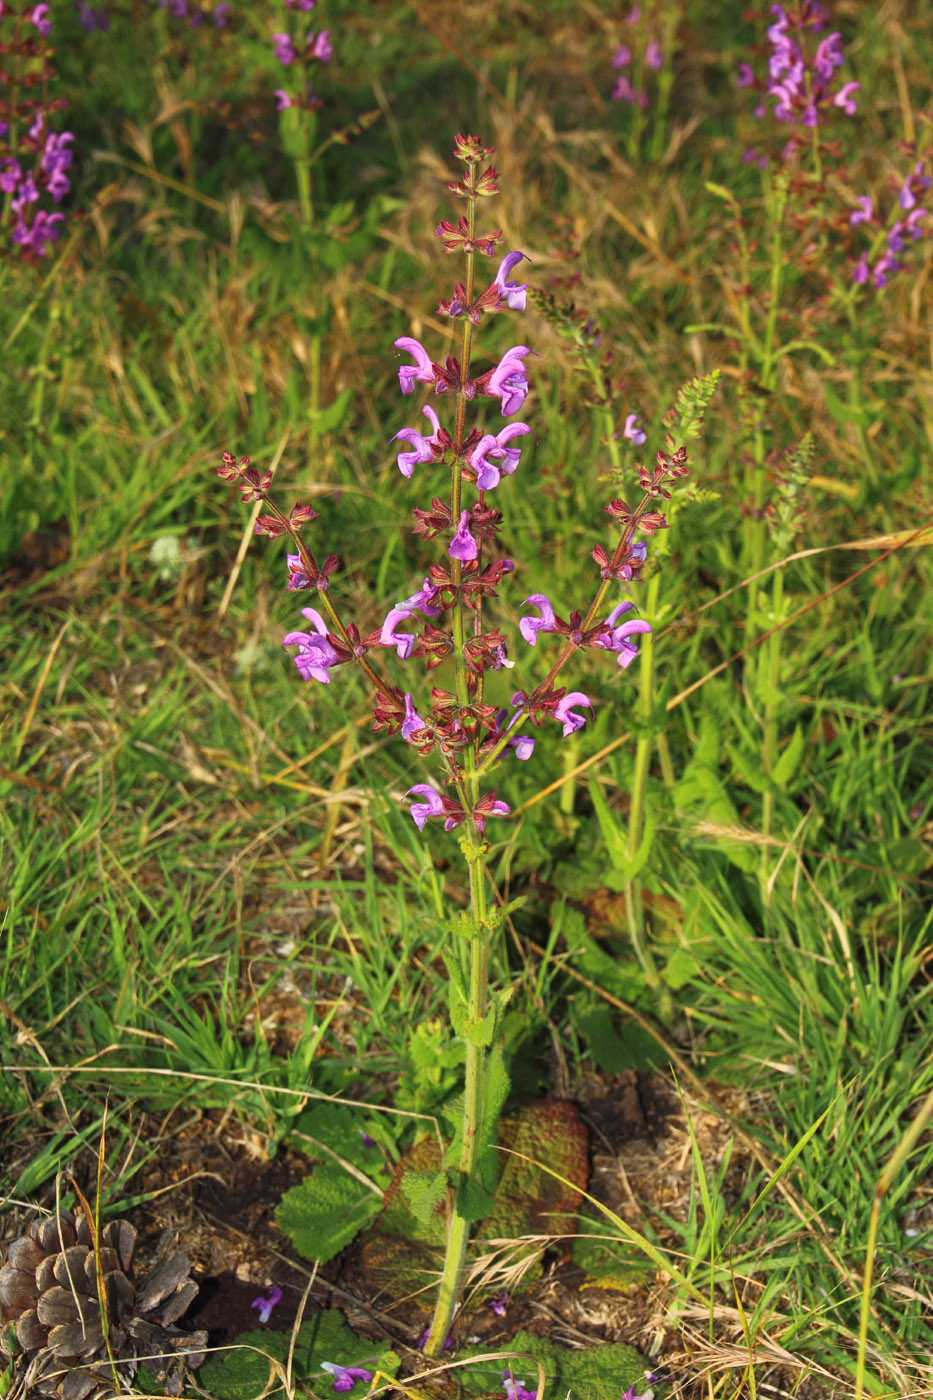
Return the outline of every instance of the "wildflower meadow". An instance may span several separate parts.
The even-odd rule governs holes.
[[[0,1216],[0,1395],[11,1400],[107,1400],[129,1393],[241,1400],[400,1396],[413,1400],[830,1400],[933,1395],[933,587],[933,302],[933,19],[904,0],[764,4],[374,0],[0,0]]]

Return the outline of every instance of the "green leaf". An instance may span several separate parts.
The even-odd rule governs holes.
[[[311,1175],[285,1193],[276,1211],[276,1221],[304,1257],[322,1264],[332,1258],[350,1243],[378,1214],[382,1203],[382,1194],[368,1189],[335,1164],[326,1163],[314,1169]]]
[[[318,431],[322,433],[335,431],[340,427],[344,419],[352,397],[353,392],[352,388],[348,388],[339,394],[337,398],[328,405],[315,411],[309,409],[308,416]]]
[[[789,743],[780,756],[774,766],[771,776],[774,783],[782,789],[786,789],[797,770],[805,747],[805,741],[802,727],[798,724]]]
[[[429,1224],[433,1215],[446,1199],[448,1182],[444,1172],[409,1170],[402,1173],[401,1184],[416,1218],[423,1225]]]

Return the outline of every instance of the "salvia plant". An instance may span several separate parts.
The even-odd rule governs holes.
[[[398,368],[399,387],[406,397],[423,385],[430,397],[421,410],[428,425],[396,430],[398,469],[407,478],[444,472],[447,489],[430,483],[429,504],[413,510],[415,535],[439,547],[416,589],[390,607],[380,625],[368,629],[347,618],[332,583],[341,563],[334,552],[320,560],[305,543],[304,531],[318,514],[305,504],[283,512],[270,498],[272,475],[227,452],[217,474],[236,483],[245,502],[262,502],[256,534],[290,539],[285,585],[292,594],[313,594],[315,605],[301,609],[306,624],[283,637],[303,681],[329,685],[346,665],[360,668],[373,689],[373,729],[401,737],[428,767],[408,789],[410,815],[421,832],[435,823],[456,831],[468,878],[471,906],[449,925],[455,938],[448,953],[451,1021],[466,1050],[462,1120],[439,1174],[419,1187],[421,1209],[448,1209],[447,1245],[436,1308],[424,1350],[436,1356],[445,1343],[460,1296],[470,1230],[489,1210],[497,1178],[496,1125],[509,1088],[499,1027],[508,992],[490,989],[490,945],[509,908],[491,907],[487,868],[491,850],[486,824],[510,815],[494,784],[502,764],[531,761],[539,729],[570,737],[583,727],[594,706],[585,691],[569,688],[567,674],[582,652],[603,654],[626,672],[651,630],[624,592],[643,577],[649,538],[668,525],[660,508],[673,482],[687,475],[685,447],[658,453],[652,466],[636,465],[637,494],[632,505],[618,496],[605,505],[613,537],[593,549],[594,581],[590,597],[571,609],[543,592],[525,597],[516,640],[494,606],[515,565],[500,545],[504,517],[495,503],[504,478],[525,472],[534,429],[518,417],[528,397],[529,346],[514,344],[489,368],[478,369],[475,340],[490,316],[526,310],[527,285],[517,280],[524,253],[506,252],[492,277],[482,275],[483,259],[495,257],[503,235],[478,228],[478,205],[499,192],[498,175],[487,159],[493,152],[477,136],[457,136],[454,153],[464,172],[447,186],[465,210],[454,222],[443,219],[435,231],[447,253],[464,257],[463,276],[437,310],[458,325],[459,354],[438,358],[407,334],[394,342],[405,358]],[[505,705],[499,673],[515,671]],[[544,652],[537,680],[528,673]]]
[[[72,163],[72,133],[54,128],[64,101],[53,92],[56,74],[52,61],[54,51],[51,44],[52,16],[49,4],[11,4],[9,0],[0,0],[0,196],[3,212],[4,250],[32,262],[46,257],[60,237],[65,216],[59,207],[71,188],[68,171]]]

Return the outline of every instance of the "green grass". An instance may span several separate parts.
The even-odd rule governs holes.
[[[673,997],[666,1016],[632,956],[623,921],[588,927],[577,910],[601,886],[620,895],[638,716],[634,675],[584,659],[572,683],[594,696],[595,719],[563,748],[544,730],[532,763],[504,767],[498,791],[520,816],[495,832],[493,871],[504,898],[526,897],[495,957],[495,979],[516,983],[507,1035],[516,1083],[543,1093],[552,1032],[577,1070],[587,1061],[664,1065],[670,1043],[698,1075],[766,1091],[770,1113],[746,1125],[768,1166],[730,1195],[722,1168],[695,1151],[696,1188],[687,1221],[664,1223],[679,1272],[708,1298],[710,1357],[719,1320],[739,1297],[748,1362],[721,1362],[715,1394],[754,1394],[756,1357],[777,1342],[805,1365],[853,1375],[865,1250],[876,1183],[933,1084],[930,1065],[931,569],[927,543],[904,538],[930,520],[930,381],[923,300],[929,248],[850,324],[819,302],[823,265],[804,265],[808,228],[789,229],[778,344],[808,338],[825,349],[788,355],[760,408],[775,452],[812,431],[815,450],[796,533],[752,598],[746,498],[750,399],[741,395],[734,212],[707,182],[733,190],[751,240],[752,332],[765,325],[771,225],[758,174],[740,155],[758,136],[730,74],[754,33],[700,0],[679,7],[678,72],[657,159],[650,113],[638,159],[627,160],[627,110],[607,104],[616,7],[547,5],[443,7],[435,23],[407,4],[327,2],[335,44],[317,136],[378,110],[366,131],[325,151],[314,177],[319,223],[310,236],[296,222],[293,168],[281,150],[261,30],[191,36],[150,10],[153,65],[141,75],[124,14],[106,35],[84,36],[64,13],[57,57],[78,159],[65,259],[34,269],[2,264],[0,557],[6,562],[0,613],[0,1043],[0,1101],[8,1144],[35,1143],[35,1158],[0,1180],[5,1194],[31,1195],[97,1136],[108,1089],[113,1161],[135,1105],[234,1106],[276,1141],[289,1129],[295,1089],[362,1096],[384,1101],[403,1075],[405,1110],[431,1113],[450,1082],[411,1071],[412,1028],[444,1015],[444,919],[464,899],[455,834],[419,838],[399,798],[422,774],[405,745],[370,732],[365,689],[347,667],[326,687],[302,687],[279,641],[298,619],[277,545],[253,540],[220,616],[247,510],[212,471],[225,447],[276,467],[282,501],[309,500],[321,514],[306,537],[320,559],[334,547],[346,561],[333,592],[366,633],[423,578],[425,550],[409,533],[409,511],[443,489],[423,469],[404,482],[387,441],[418,412],[397,394],[393,338],[417,334],[439,359],[453,348],[434,309],[452,274],[430,232],[451,210],[443,184],[454,131],[483,131],[505,178],[488,220],[533,257],[528,282],[542,288],[569,267],[554,254],[554,214],[574,221],[574,302],[597,318],[624,391],[609,404],[616,428],[636,408],[651,429],[643,460],[664,444],[661,420],[684,380],[720,367],[724,374],[689,465],[706,497],[679,507],[660,584],[647,808],[654,835],[640,879],[654,914],[649,941]],[[520,341],[532,346],[534,448],[496,496],[517,575],[502,591],[506,629],[516,635],[521,598],[543,590],[564,614],[593,593],[592,546],[607,539],[605,415],[553,324],[532,311],[480,336],[482,358]],[[919,1395],[930,1382],[929,1132],[881,1198],[866,1381],[872,1393]],[[862,93],[860,126],[842,129],[847,165],[827,196],[845,212],[879,169],[904,171],[905,90],[922,147],[930,36],[864,12],[838,19]],[[299,1048],[289,1060],[262,1028],[263,1002],[294,986]],[[17,561],[24,535],[54,527],[68,533],[69,558],[35,574]],[[762,761],[769,715],[786,765],[769,788]],[[635,1006],[656,1037],[609,1007],[603,992]],[[491,698],[505,704],[516,674],[492,678]],[[656,735],[665,735],[675,782],[664,782]],[[220,91],[243,116],[236,130],[216,107]],[[602,757],[543,800],[546,790],[597,753]],[[764,632],[782,636],[774,675]],[[671,1317],[687,1297],[672,1275]]]

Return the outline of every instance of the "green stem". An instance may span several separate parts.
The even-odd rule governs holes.
[[[639,673],[638,712],[643,728],[636,745],[626,852],[629,861],[634,859],[643,837],[645,802],[652,746],[651,738],[645,731],[653,712],[653,658],[654,632],[642,636],[639,649]],[[668,1022],[672,1013],[671,998],[664,985],[646,938],[643,912],[641,882],[635,877],[625,881],[624,892],[629,936],[650,989],[658,995],[661,1019]],[[647,620],[652,620],[657,612],[661,574],[656,574],[650,579],[645,609]]]
[[[770,780],[777,759],[780,668],[781,641],[784,630],[778,626],[783,606],[783,568],[777,568],[773,575],[772,607],[775,629],[768,640],[767,671],[767,686],[764,725],[763,766],[765,777]],[[775,806],[775,791],[769,786],[764,793],[762,817],[762,832],[764,839],[761,852],[759,877],[764,903],[768,903],[767,880],[770,863],[768,839],[772,831]]]
[[[426,1357],[435,1357],[441,1354],[461,1294],[463,1273],[469,1239],[470,1221],[464,1217],[455,1194],[449,1219],[447,1241],[438,1297],[428,1339],[424,1349]],[[470,869],[471,904],[476,934],[471,941],[471,953],[468,1026],[479,1026],[486,1015],[488,983],[489,935],[486,926],[485,856],[480,848],[475,856],[469,857]],[[463,1112],[463,1138],[458,1168],[461,1186],[467,1185],[476,1171],[480,1130],[485,1110],[486,1047],[472,1043],[468,1036],[466,1043],[466,1061]]]

